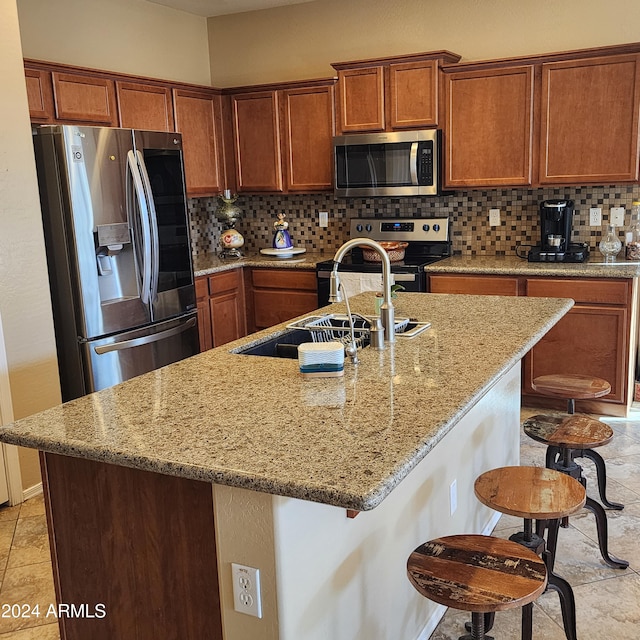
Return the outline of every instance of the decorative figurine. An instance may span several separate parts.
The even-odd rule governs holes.
[[[220,244],[223,248],[220,254],[220,258],[241,258],[243,255],[240,249],[244,244],[244,239],[240,232],[235,229],[235,224],[242,216],[242,211],[238,206],[234,204],[238,197],[237,193],[232,196],[229,190],[225,190],[222,196],[220,196],[221,203],[216,210],[216,217],[224,224],[225,228],[220,237]]]
[[[286,215],[282,212],[277,214],[277,219],[274,223],[275,232],[273,242],[273,249],[289,249],[293,247],[290,235],[288,231],[288,223],[285,219]]]

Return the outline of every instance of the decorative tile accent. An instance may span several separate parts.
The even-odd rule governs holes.
[[[512,255],[519,245],[536,245],[540,239],[538,206],[543,199],[574,199],[575,210],[572,242],[586,242],[595,251],[603,229],[589,226],[589,207],[602,207],[603,225],[607,223],[610,207],[623,206],[627,212],[624,224],[629,225],[629,213],[632,200],[640,198],[640,188],[636,185],[616,185],[557,188],[485,190],[459,192],[440,197],[336,198],[331,194],[289,195],[242,195],[237,202],[245,214],[236,227],[245,236],[245,250],[255,251],[271,245],[276,214],[281,211],[286,214],[293,243],[310,251],[334,251],[349,238],[350,219],[354,217],[410,217],[423,218],[451,215],[453,232],[452,241],[454,254],[471,255]],[[217,198],[201,198],[188,201],[194,254],[217,251],[222,225],[215,217]],[[489,208],[499,208],[501,212],[501,226],[489,227]],[[329,228],[320,228],[317,223],[318,211],[329,211]]]

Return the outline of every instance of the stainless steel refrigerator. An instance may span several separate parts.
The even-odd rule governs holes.
[[[180,134],[69,125],[35,127],[33,139],[38,173],[62,392],[65,401],[96,391],[199,352],[194,282]]]

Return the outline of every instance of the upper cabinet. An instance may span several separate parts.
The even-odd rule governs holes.
[[[52,75],[52,79],[55,101],[56,120],[93,125],[118,126],[118,116],[114,81],[109,79],[74,73],[65,73],[54,71]]]
[[[381,59],[339,63],[331,64],[338,71],[337,100],[337,109],[338,130],[343,133],[372,132],[433,127],[438,126],[439,80],[439,69],[442,62],[456,62],[460,59],[458,55],[444,51]]]
[[[532,184],[533,105],[534,69],[532,65],[505,68],[469,69],[457,72],[456,65],[452,65],[444,72],[446,113],[445,138],[445,187],[452,188],[487,186],[525,186]]]
[[[51,74],[49,71],[25,68],[25,76],[28,102],[31,121],[39,123],[53,123],[54,115],[53,93],[51,81]]]
[[[230,94],[236,184],[238,192],[315,192],[332,189],[332,138],[334,134],[334,99],[332,80],[320,80],[307,83],[293,83],[257,87],[251,90],[247,88]]]
[[[638,125],[640,106],[640,54],[610,55],[542,64],[540,172],[540,184],[574,184],[581,183],[610,184],[637,180],[639,149]]]
[[[224,160],[221,123],[221,98],[219,93],[181,89],[174,89],[175,131],[182,133],[184,156],[186,187],[188,195],[193,196],[216,195],[224,189]]]
[[[171,90],[167,87],[123,81],[116,81],[116,90],[118,101],[120,127],[170,132],[174,130],[174,120]]]

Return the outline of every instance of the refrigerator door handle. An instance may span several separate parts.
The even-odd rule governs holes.
[[[148,210],[140,171],[133,150],[129,150],[127,156],[128,164],[131,174],[140,211],[140,221],[142,232],[142,250],[143,254],[142,277],[142,287],[141,298],[143,303],[150,304],[151,284],[151,260],[152,244]]]
[[[196,317],[192,317],[182,325],[160,332],[132,339],[101,346],[94,347],[95,353],[99,355],[114,351],[126,349],[155,342],[177,335],[186,331],[195,326],[197,321]]]
[[[152,244],[151,249],[152,262],[151,265],[151,302],[155,302],[158,294],[159,268],[159,248],[158,225],[157,216],[153,194],[150,181],[142,153],[138,150],[135,151],[146,196],[148,214],[149,218]]]

